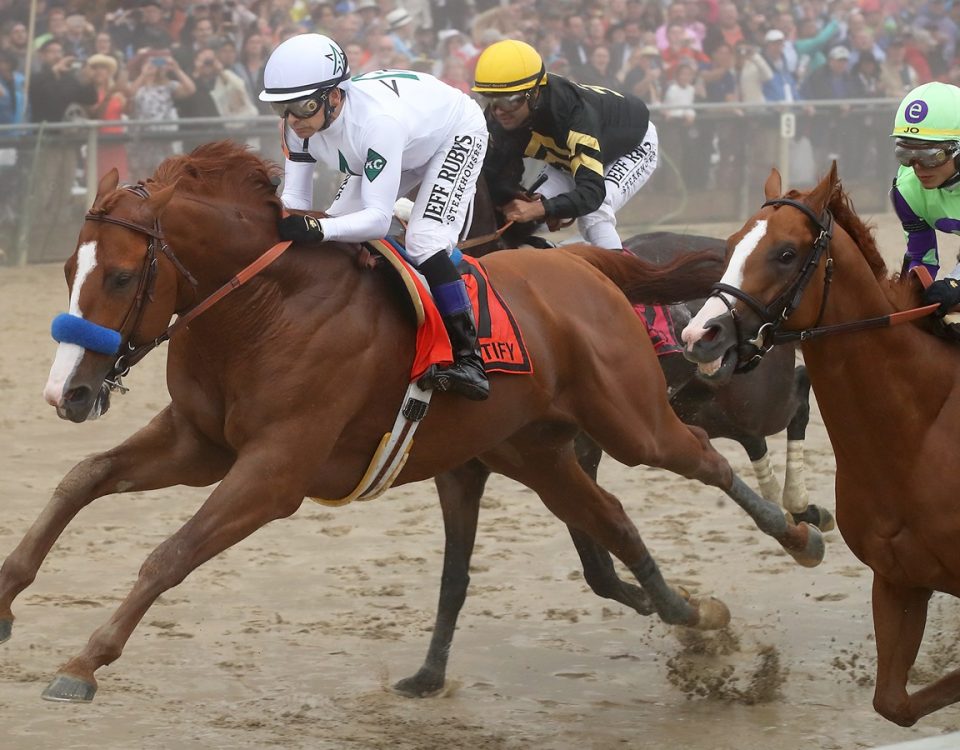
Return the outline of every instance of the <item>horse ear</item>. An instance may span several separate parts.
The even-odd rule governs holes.
[[[780,173],[776,168],[772,168],[769,176],[764,186],[764,190],[765,200],[769,201],[778,198],[782,195],[782,179]]]
[[[146,201],[146,205],[154,216],[159,217],[164,208],[173,196],[177,186],[177,182],[170,185],[159,190],[148,197]]]
[[[97,189],[97,193],[94,202],[94,206],[116,189],[119,183],[119,174],[118,170],[115,166],[100,178]]]
[[[829,204],[838,187],[839,183],[837,171],[837,162],[834,160],[828,173],[814,189],[809,194],[806,202],[814,211],[819,214],[823,212]]]

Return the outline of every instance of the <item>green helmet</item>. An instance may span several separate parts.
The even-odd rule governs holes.
[[[960,140],[960,87],[940,82],[931,82],[916,87],[905,96],[898,108],[891,137],[922,141],[942,142]]]

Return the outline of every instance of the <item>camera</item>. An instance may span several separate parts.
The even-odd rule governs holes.
[[[84,64],[81,60],[73,60],[70,65],[70,70],[74,72],[78,72],[83,69]]]
[[[150,62],[156,67],[160,68],[165,67],[167,62],[167,58],[162,56],[155,56],[150,58]]]

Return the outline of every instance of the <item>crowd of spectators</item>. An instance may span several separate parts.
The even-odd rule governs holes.
[[[292,35],[311,30],[327,34],[343,45],[355,73],[388,67],[428,71],[468,93],[476,58],[485,47],[505,37],[524,39],[540,51],[549,70],[583,83],[635,94],[663,109],[657,116],[674,127],[665,128],[666,150],[679,156],[681,173],[694,177],[707,158],[715,180],[738,156],[723,145],[733,137],[729,122],[698,124],[698,102],[753,103],[899,97],[917,84],[934,79],[960,83],[960,60],[957,55],[960,0],[527,0],[219,0],[193,3],[183,0],[91,0],[39,0],[34,37],[28,35],[30,0],[0,0],[0,124],[85,118],[158,121],[156,128],[176,128],[178,119],[209,116],[245,117],[268,112],[258,98],[264,64],[272,48]],[[101,164],[112,164],[136,178],[145,176],[170,150],[170,141],[152,139],[125,153],[121,147],[101,150]],[[815,149],[843,125],[845,110],[820,116],[814,106],[806,108],[806,129]]]

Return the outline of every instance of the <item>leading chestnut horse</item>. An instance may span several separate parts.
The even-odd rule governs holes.
[[[49,503],[0,569],[0,641],[10,637],[13,599],[30,584],[58,536],[79,510],[100,496],[172,486],[218,484],[192,518],[148,556],[130,593],[76,656],[65,663],[43,694],[49,700],[83,702],[95,696],[97,668],[114,661],[153,602],[200,565],[271,521],[292,515],[307,497],[342,498],[354,490],[401,406],[414,359],[415,324],[391,271],[360,270],[352,247],[333,242],[294,247],[170,336],[166,377],[172,401],[136,434],[109,451],[84,459],[61,481]],[[716,274],[715,260],[695,255],[662,270],[630,257],[584,246],[547,254],[518,250],[485,260],[490,279],[519,321],[534,369],[532,376],[493,375],[491,399],[479,403],[443,393],[436,393],[397,484],[420,481],[478,458],[487,466],[532,488],[553,513],[622,561],[636,577],[656,613],[666,622],[707,629],[725,626],[730,613],[717,599],[692,599],[667,584],[618,500],[591,480],[577,463],[573,439],[586,430],[612,457],[626,464],[662,467],[722,489],[803,565],[816,565],[823,557],[823,540],[816,528],[788,525],[779,507],[760,498],[736,476],[699,429],[684,426],[670,409],[656,355],[627,297],[676,299],[705,293],[704,278]],[[79,423],[106,410],[109,384],[131,361],[118,362],[111,340],[138,348],[165,336],[170,318],[201,307],[276,243],[281,209],[271,167],[247,150],[224,141],[166,161],[142,187],[119,189],[116,169],[101,179],[95,201],[81,229],[76,250],[64,266],[71,300],[66,325],[77,328],[72,343],[62,337],[44,394],[60,416]],[[456,509],[445,509],[445,528],[457,529]],[[425,675],[418,672],[405,686],[418,693]]]
[[[728,241],[733,251],[717,292],[682,333],[688,355],[716,377],[725,377],[743,360],[779,340],[799,338],[812,386],[836,456],[836,518],[839,530],[853,553],[873,570],[872,604],[878,661],[873,707],[886,719],[905,726],[960,699],[960,670],[955,670],[910,695],[906,685],[924,633],[928,602],[934,590],[960,597],[960,490],[955,455],[960,438],[960,349],[916,324],[890,327],[891,322],[912,318],[919,299],[919,286],[909,277],[889,277],[870,230],[855,214],[837,179],[836,164],[812,192],[781,195],[781,176],[774,170],[765,185],[766,204]]]

